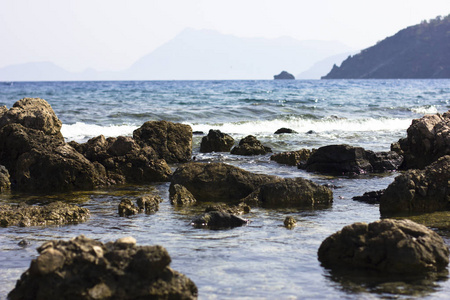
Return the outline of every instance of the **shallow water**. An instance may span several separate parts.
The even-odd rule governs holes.
[[[450,295],[450,283],[447,276],[425,280],[410,280],[400,284],[398,278],[376,283],[371,279],[351,280],[322,268],[317,258],[317,251],[322,241],[329,235],[354,222],[371,222],[380,219],[378,206],[357,202],[350,199],[369,191],[383,189],[393,181],[397,173],[355,177],[336,177],[313,174],[270,161],[269,156],[241,157],[228,154],[199,154],[198,149],[202,134],[194,137],[194,155],[198,161],[220,161],[232,164],[254,172],[289,177],[303,177],[321,184],[333,184],[334,202],[331,208],[321,210],[256,208],[244,217],[251,221],[248,226],[227,230],[196,229],[190,226],[190,220],[204,209],[202,205],[183,208],[173,208],[168,199],[168,183],[143,186],[127,186],[61,195],[37,196],[12,193],[0,193],[0,203],[16,203],[23,201],[38,203],[59,199],[73,202],[90,210],[92,215],[87,222],[75,225],[24,228],[15,226],[0,229],[0,299],[4,298],[37,254],[35,249],[45,241],[56,239],[69,239],[80,234],[106,242],[125,236],[135,236],[139,245],[160,244],[167,248],[172,258],[171,267],[191,278],[199,286],[199,299],[368,299],[383,298],[406,299],[416,298],[445,299]],[[66,139],[82,141],[101,133],[110,135],[129,134],[146,120],[163,119],[191,124],[194,130],[220,129],[233,135],[236,140],[248,134],[254,134],[275,152],[318,147],[329,144],[346,143],[377,151],[387,151],[391,143],[406,135],[406,129],[412,120],[426,113],[443,112],[449,109],[450,93],[450,81],[321,81],[281,83],[271,81],[239,82],[134,82],[22,83],[0,86],[0,103],[9,107],[20,98],[27,96],[40,97],[49,101],[64,124],[63,131]],[[158,212],[152,215],[141,214],[121,219],[116,211],[122,197],[134,197],[156,192],[164,199]],[[287,215],[296,217],[298,226],[291,230],[284,228],[283,221]],[[300,133],[275,136],[272,132],[281,127],[291,127]],[[24,239],[30,242],[30,246],[22,247],[17,244]],[[449,245],[450,237],[445,233],[444,239]]]

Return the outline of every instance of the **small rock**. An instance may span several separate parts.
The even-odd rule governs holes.
[[[290,216],[287,216],[284,221],[284,226],[289,229],[290,229],[294,228],[297,224],[297,222],[294,217]]]
[[[120,217],[134,215],[139,213],[139,208],[136,206],[134,204],[131,199],[122,199],[118,207],[118,212]]]
[[[194,227],[201,228],[217,229],[221,229],[232,228],[242,226],[247,224],[248,220],[243,219],[237,216],[224,212],[215,211],[211,211],[193,219],[191,223]]]
[[[282,134],[289,133],[287,134],[297,133],[299,133],[294,130],[289,128],[283,128],[285,127],[281,128],[277,130],[276,130],[274,134]]]

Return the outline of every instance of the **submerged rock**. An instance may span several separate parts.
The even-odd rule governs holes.
[[[382,215],[389,214],[387,215],[405,212],[426,212],[450,210],[450,154],[439,159],[427,167],[423,170],[410,170],[396,177],[393,183],[390,184],[383,195],[380,200],[380,211]]]
[[[430,271],[439,271],[445,269],[449,261],[449,250],[441,237],[433,231],[410,220],[399,220],[385,219],[368,224],[364,223],[356,223],[346,226],[323,241],[318,251],[318,258],[324,267],[332,269],[370,269],[389,273],[412,274],[419,274]]]
[[[305,164],[314,150],[312,151],[308,149],[300,149],[302,150],[294,151],[284,152],[273,154],[269,159],[275,161],[280,164],[284,164],[292,166],[297,166],[301,164]]]
[[[287,134],[297,133],[299,133],[294,130],[289,128],[283,128],[285,127],[281,128],[277,130],[276,130],[274,134],[282,134],[289,133]]]
[[[208,134],[208,135],[202,138],[200,146],[200,153],[221,152],[229,152],[233,146],[235,141],[230,135],[222,133],[220,130],[213,130],[211,129]]]
[[[166,249],[161,246],[137,246],[135,238],[122,238],[114,242],[103,243],[99,241],[87,238],[82,235],[68,241],[60,241],[56,240],[47,242],[38,248],[39,256],[31,262],[29,269],[22,274],[15,287],[8,295],[8,300],[25,299],[137,299],[197,299],[198,290],[195,284],[186,276],[173,270],[169,266],[171,259]]]
[[[229,213],[217,211],[211,211],[204,214],[193,219],[191,223],[194,227],[200,228],[217,229],[221,229],[232,228],[242,226],[247,224],[248,220],[243,219],[239,217]]]
[[[250,135],[240,140],[239,145],[231,149],[231,154],[247,156],[256,155],[263,155],[272,152],[271,148],[265,146],[261,144],[262,143],[258,140],[257,140],[255,136]]]
[[[65,203],[58,201],[46,205],[38,206],[24,204],[14,205],[0,205],[0,226],[4,227],[11,226],[19,226],[23,227],[34,226],[42,226],[78,223],[86,221],[89,217],[90,213],[88,209]]]
[[[366,192],[361,196],[354,196],[352,199],[356,201],[363,202],[370,204],[378,204],[380,203],[380,199],[384,193],[386,191],[383,189],[384,190]]]

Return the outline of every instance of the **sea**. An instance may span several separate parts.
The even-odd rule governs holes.
[[[406,131],[413,120],[428,114],[444,113],[450,109],[450,80],[438,80],[342,80],[168,81],[0,82],[0,106],[5,105],[9,108],[17,101],[26,97],[38,97],[48,101],[63,124],[61,131],[67,141],[84,142],[101,134],[107,137],[120,135],[129,136],[147,120],[164,120],[190,125],[195,133],[193,137],[193,156],[200,162],[223,162],[257,173],[277,175],[283,177],[300,177],[333,187],[334,202],[330,208],[317,210],[284,208],[276,209],[253,208],[245,217],[250,221],[247,226],[223,230],[198,229],[191,226],[190,221],[204,210],[204,206],[174,207],[169,203],[168,183],[121,186],[62,194],[36,195],[8,192],[0,193],[0,204],[24,202],[38,204],[56,200],[67,201],[89,209],[92,217],[85,223],[60,226],[0,228],[0,299],[4,299],[37,254],[36,248],[48,240],[72,238],[81,234],[105,242],[128,236],[135,237],[139,245],[163,245],[172,257],[171,267],[193,279],[199,290],[199,299],[448,299],[450,295],[450,282],[447,274],[431,278],[381,278],[376,280],[337,275],[321,266],[317,258],[317,249],[326,237],[354,222],[372,222],[381,218],[378,205],[353,201],[352,197],[387,187],[399,173],[369,174],[356,177],[320,175],[270,161],[270,155],[238,156],[227,153],[199,153],[201,139],[211,129],[217,129],[232,136],[237,141],[248,135],[254,135],[275,153],[336,144],[347,144],[375,151],[389,151],[391,144],[406,136]],[[130,217],[119,217],[117,207],[123,197],[131,198],[155,192],[164,199],[158,212],[151,215],[141,214]],[[289,231],[282,224],[286,216],[294,216],[298,225]],[[276,130],[283,127],[295,130],[296,134],[273,134]],[[439,232],[449,246],[450,232]],[[18,245],[21,240],[27,240],[27,246]],[[171,165],[173,171],[179,166]]]

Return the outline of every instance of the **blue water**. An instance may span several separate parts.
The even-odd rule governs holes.
[[[371,222],[380,218],[378,206],[351,201],[352,197],[370,191],[385,188],[398,174],[353,178],[322,176],[305,172],[292,167],[283,166],[270,161],[269,156],[241,157],[225,154],[198,154],[201,135],[194,135],[194,155],[201,161],[223,161],[255,172],[288,177],[304,177],[322,184],[329,183],[339,186],[334,192],[334,202],[332,208],[314,211],[290,209],[267,210],[255,209],[245,217],[251,220],[250,225],[230,230],[214,231],[194,229],[188,223],[203,207],[173,209],[168,200],[168,184],[128,187],[124,190],[110,189],[82,192],[63,196],[91,210],[92,216],[87,223],[66,226],[22,228],[16,227],[0,228],[0,299],[4,298],[36,255],[35,248],[45,241],[58,238],[65,239],[81,234],[107,242],[123,236],[135,236],[139,244],[160,244],[167,248],[173,260],[172,267],[190,277],[199,287],[200,299],[266,298],[271,299],[368,299],[388,297],[395,298],[445,298],[450,295],[450,284],[447,279],[416,285],[413,295],[405,296],[384,291],[369,285],[344,283],[336,279],[317,262],[317,250],[322,240],[344,226],[358,221]],[[318,147],[331,144],[344,143],[376,151],[388,151],[391,143],[405,136],[411,121],[428,113],[442,113],[450,109],[450,80],[352,80],[296,81],[176,81],[84,82],[0,82],[0,104],[10,107],[18,100],[25,97],[38,97],[47,100],[63,123],[62,132],[67,141],[73,140],[83,142],[100,134],[108,136],[129,135],[147,120],[165,120],[189,124],[194,130],[206,133],[210,129],[218,129],[231,135],[237,140],[251,133],[276,152]],[[152,191],[165,198],[157,214],[118,218],[117,207],[121,197],[145,194]],[[4,193],[0,195],[0,203],[17,203],[31,198],[38,202],[59,196],[38,196]],[[299,225],[291,231],[281,225],[287,214],[297,218]],[[273,135],[274,131],[283,126],[296,130],[299,134]],[[16,244],[22,239],[30,240],[31,246],[22,248]]]

